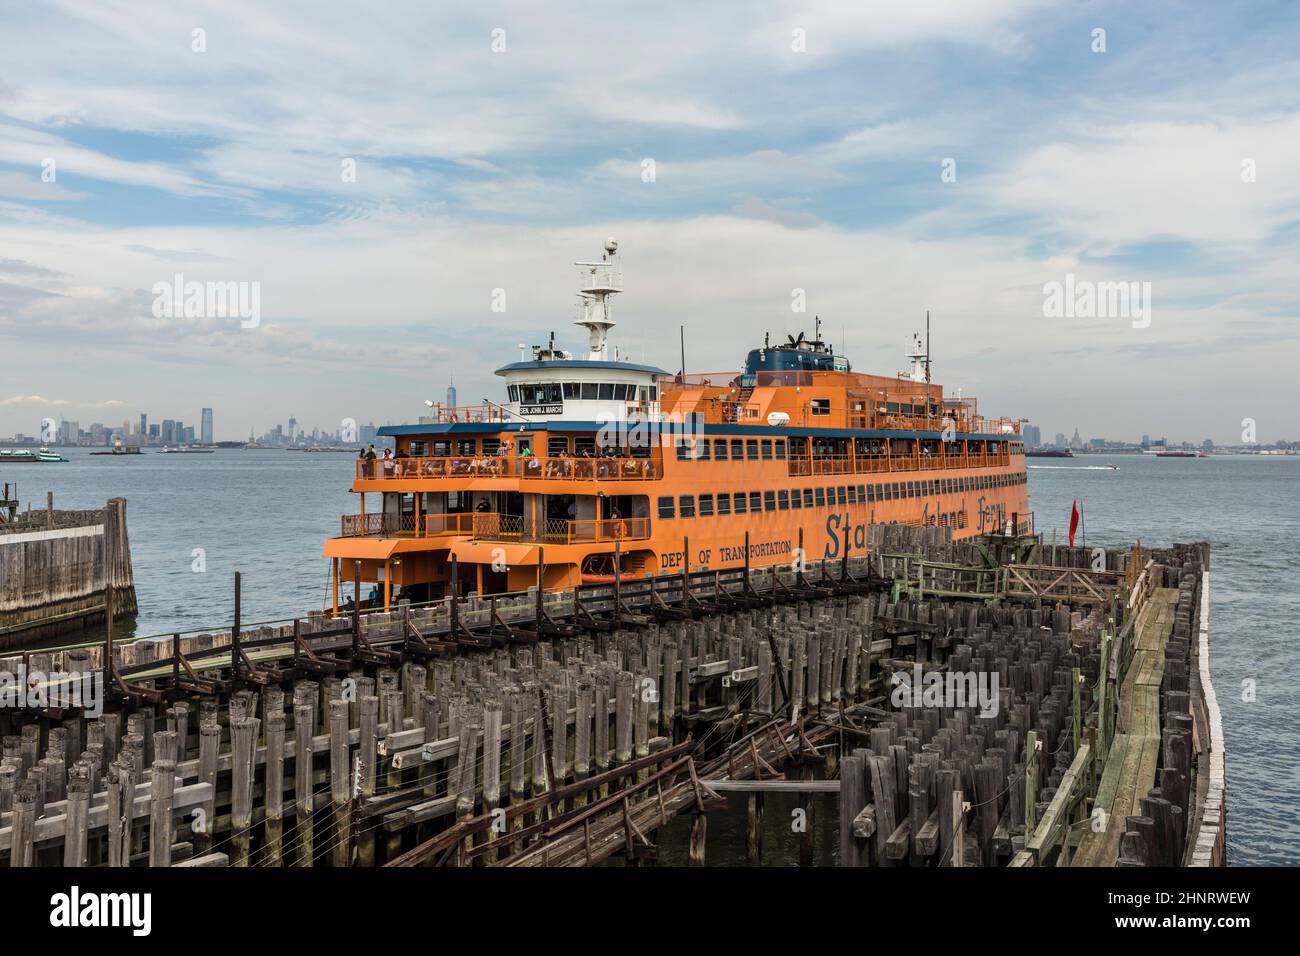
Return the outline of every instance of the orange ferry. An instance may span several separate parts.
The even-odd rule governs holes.
[[[832,559],[866,550],[867,526],[881,522],[950,527],[956,539],[990,533],[1030,533],[1024,449],[1018,420],[982,418],[973,398],[947,398],[930,377],[928,350],[917,337],[910,371],[893,376],[858,374],[817,335],[751,350],[740,373],[684,375],[611,357],[612,297],[623,289],[617,243],[610,238],[600,261],[579,262],[581,325],[588,333],[588,353],[580,359],[550,343],[532,348],[533,356],[496,370],[505,380],[507,401],[467,407],[436,406],[417,423],[379,429],[395,440],[395,456],[358,461],[352,490],[360,495],[360,513],[342,516],[340,534],[326,542],[337,613],[340,587],[356,580],[379,587],[386,608],[401,594],[419,602],[451,594],[453,578],[461,594],[521,591],[538,583],[540,563],[546,589],[688,570]]]

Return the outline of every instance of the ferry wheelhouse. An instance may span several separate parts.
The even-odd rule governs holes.
[[[622,291],[622,266],[612,238],[599,261],[579,262],[579,296],[589,347],[581,358],[548,343],[496,371],[505,383],[506,401],[465,407],[436,406],[416,423],[379,429],[396,442],[395,457],[357,461],[353,490],[359,497],[359,513],[342,516],[340,534],[326,542],[337,611],[341,586],[357,580],[378,586],[385,608],[401,594],[419,601],[460,594],[521,591],[539,583],[551,588],[672,572],[838,558],[865,550],[868,526],[880,522],[951,527],[955,539],[990,533],[1030,534],[1024,453],[1018,420],[983,418],[973,397],[945,397],[940,385],[931,383],[928,353],[918,337],[908,372],[892,376],[860,374],[816,334],[750,350],[742,371],[684,375],[611,357],[612,297]]]

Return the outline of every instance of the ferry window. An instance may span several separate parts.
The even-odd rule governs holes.
[[[717,494],[717,506],[716,511],[719,516],[725,516],[731,514],[731,502],[729,494],[725,493]]]
[[[519,399],[518,387],[513,385],[507,387],[507,393],[509,401],[513,402],[517,402]]]
[[[825,498],[824,489],[819,487],[820,488],[815,489],[815,499],[816,507],[820,508],[825,506]]]
[[[578,437],[574,439],[574,451],[575,457],[590,456],[594,455],[595,451],[595,439],[590,437]]]
[[[609,383],[599,383],[599,400],[606,401],[613,400],[614,394],[614,385]]]
[[[847,490],[848,496],[848,504],[857,504],[856,486],[848,486]]]
[[[791,507],[795,509],[802,509],[802,496],[799,489],[793,489],[790,494],[790,499]]]
[[[499,453],[501,442],[499,438],[486,438],[482,440],[482,452],[484,456],[495,456]]]
[[[815,416],[822,416],[831,414],[831,403],[830,399],[821,398],[823,399],[811,399],[811,413]]]
[[[866,486],[867,496],[865,500],[869,503],[873,503],[876,499],[876,492],[877,486],[873,485]]]
[[[617,401],[625,401],[627,398],[627,385],[620,383],[616,383],[613,388],[613,399]]]
[[[760,512],[762,509],[762,497],[761,493],[757,491],[749,492],[750,513]]]
[[[846,488],[843,486],[839,486],[837,490],[838,505],[845,505],[847,501],[846,492]]]
[[[858,498],[859,504],[866,501],[866,485],[858,485]]]
[[[909,498],[916,497],[917,494],[916,483],[912,481],[906,482],[904,491],[905,493],[905,497]]]
[[[763,503],[765,511],[773,511],[776,507],[776,499],[775,492],[770,490],[763,493]]]
[[[426,457],[427,453],[427,442],[423,440],[411,440],[408,452],[411,457]]]
[[[697,460],[709,460],[711,443],[706,439],[700,439],[695,443],[696,453]]]
[[[568,439],[565,437],[550,437],[548,440],[547,452],[549,457],[557,457],[568,452]]]
[[[730,443],[731,447],[731,459],[738,461],[743,460],[744,442],[739,439],[732,439]]]
[[[670,496],[658,497],[658,516],[661,518],[674,518],[674,499]]]
[[[649,400],[653,401],[657,400],[657,386],[649,386]]]
[[[575,383],[567,382],[563,384],[563,396],[565,400],[578,399],[580,395],[580,383]]]
[[[788,490],[784,489],[780,489],[777,494],[778,506],[780,510],[789,510],[789,497]]]
[[[714,500],[712,495],[701,495],[699,498],[699,515],[702,517],[708,517],[713,515],[714,511]]]
[[[771,460],[773,457],[772,441],[769,439],[764,439],[761,443],[762,460]]]
[[[461,439],[456,441],[456,456],[470,457],[474,455],[476,450],[476,443],[474,439]]]
[[[804,508],[810,508],[814,507],[814,499],[813,490],[809,488],[805,488],[803,491]]]
[[[595,383],[581,383],[581,399],[590,401],[598,399],[598,392],[599,386]]]
[[[680,517],[686,518],[695,516],[695,503],[694,496],[680,496],[679,501],[679,507]]]
[[[775,456],[777,460],[786,460],[786,444],[784,440],[777,440],[775,443]]]
[[[754,439],[746,440],[746,458],[749,460],[758,460],[759,456],[759,451],[758,440]]]
[[[723,439],[713,441],[713,453],[715,460],[722,461],[727,460],[727,442]]]
[[[676,457],[678,461],[688,461],[693,459],[693,450],[689,444],[685,441],[681,441],[676,446]]]
[[[734,496],[734,510],[736,514],[745,514],[747,510],[747,495],[743,492],[737,492]]]

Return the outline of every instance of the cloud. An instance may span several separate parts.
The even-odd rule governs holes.
[[[61,406],[72,405],[70,401],[59,399],[47,399],[38,395],[18,395],[0,401],[0,405],[7,406]]]

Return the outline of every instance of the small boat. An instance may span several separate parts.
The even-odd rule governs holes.
[[[179,446],[175,448],[164,446],[159,453],[162,454],[209,454],[213,453],[213,449],[205,449],[193,448],[186,446]]]
[[[67,462],[66,458],[56,453],[51,452],[48,448],[43,447],[36,452],[26,449],[12,450],[8,449],[0,451],[0,455],[5,461],[14,463],[23,462],[39,463],[44,462]]]

